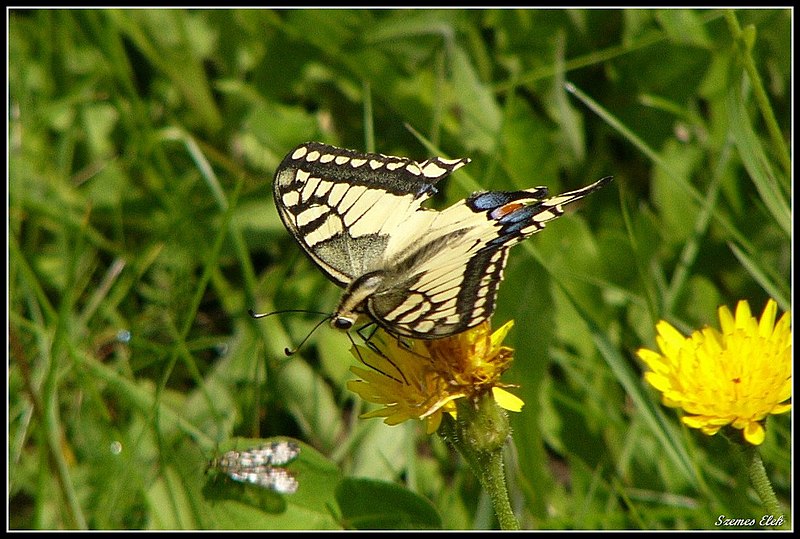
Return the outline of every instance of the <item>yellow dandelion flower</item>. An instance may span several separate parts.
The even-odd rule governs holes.
[[[523,404],[521,400],[504,389],[499,379],[512,362],[513,350],[501,344],[513,324],[511,320],[493,334],[487,321],[463,333],[438,340],[422,340],[398,339],[379,329],[370,340],[370,346],[356,346],[353,352],[368,368],[354,366],[350,370],[361,379],[348,381],[348,388],[365,400],[382,405],[379,409],[363,414],[363,418],[384,417],[385,424],[394,425],[410,419],[425,420],[428,434],[437,431],[444,413],[456,414],[456,400],[460,398],[475,398],[490,391],[498,405],[508,410],[519,411]]]
[[[681,419],[689,427],[701,429],[705,434],[712,435],[727,424],[743,431],[745,440],[754,445],[760,445],[765,437],[763,422],[768,415],[789,412],[792,403],[786,401],[791,398],[792,383],[790,310],[786,312],[776,324],[777,303],[769,299],[759,322],[752,314],[746,300],[738,303],[734,317],[726,306],[719,307],[720,331],[708,326],[686,337],[664,320],[658,323],[656,340],[661,353],[642,348],[636,352],[652,371],[645,372],[645,379],[662,394],[663,403],[667,406],[681,408],[688,414]]]

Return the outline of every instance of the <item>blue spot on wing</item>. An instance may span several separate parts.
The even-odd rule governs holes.
[[[494,209],[510,202],[512,199],[508,197],[508,193],[504,192],[489,192],[485,193],[481,193],[471,196],[470,200],[472,208],[479,211]]]
[[[548,189],[545,187],[538,187],[534,189],[521,191],[496,191],[472,194],[467,200],[467,205],[476,212],[485,211],[490,211],[515,201],[525,199],[526,202],[532,202],[538,199],[542,199],[548,197]]]

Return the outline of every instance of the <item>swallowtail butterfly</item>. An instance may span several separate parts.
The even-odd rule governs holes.
[[[315,142],[301,144],[286,155],[275,172],[273,187],[277,210],[286,227],[314,263],[344,291],[330,324],[336,329],[349,330],[360,315],[366,315],[391,334],[418,339],[436,339],[462,332],[490,318],[495,308],[495,299],[510,247],[544,228],[545,223],[563,215],[563,207],[601,188],[612,179],[608,176],[586,187],[549,198],[546,186],[516,191],[478,192],[441,211],[421,207],[423,202],[437,192],[435,184],[471,161],[467,158],[451,159],[436,157],[420,162],[403,157],[358,152]]]

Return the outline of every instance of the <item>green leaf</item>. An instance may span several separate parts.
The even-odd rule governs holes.
[[[497,142],[497,137],[501,127],[502,115],[501,110],[490,88],[480,80],[476,71],[469,57],[461,47],[453,46],[451,52],[452,83],[454,87],[456,99],[463,115],[464,146],[470,150],[479,148],[482,152],[491,153]]]
[[[343,520],[347,527],[360,530],[375,529],[441,529],[441,519],[434,506],[427,500],[395,484],[370,479],[348,478],[341,482],[336,490],[336,497]]]
[[[658,207],[659,213],[664,225],[662,231],[665,240],[676,243],[681,243],[687,240],[692,235],[697,207],[690,194],[683,190],[676,188],[675,175],[679,176],[684,182],[688,183],[699,165],[702,155],[698,147],[683,145],[671,139],[662,151],[660,156],[667,165],[670,172],[666,172],[663,168],[656,169],[653,174],[652,197],[654,204]]]
[[[664,414],[654,403],[645,391],[641,376],[635,373],[631,367],[627,358],[623,356],[610,340],[606,333],[597,325],[566,288],[561,287],[564,293],[589,327],[593,341],[613,373],[618,382],[622,385],[653,434],[659,441],[664,452],[663,455],[670,460],[683,475],[696,486],[700,485],[700,479],[697,475],[692,458],[682,442],[679,432],[667,419]]]
[[[771,271],[771,268],[765,267],[760,263],[757,255],[752,255],[747,253],[735,244],[731,242],[729,246],[731,250],[739,261],[745,268],[749,274],[779,305],[784,310],[789,310],[791,306],[789,283],[783,281]]]
[[[297,492],[290,494],[280,494],[259,486],[235,481],[211,467],[202,490],[203,504],[202,517],[206,526],[220,529],[338,529],[339,525],[335,515],[331,515],[330,508],[335,505],[334,494],[340,479],[340,473],[337,466],[310,446],[297,440],[292,440],[300,446],[301,450],[297,458],[285,466],[286,470],[293,474],[299,483]],[[264,439],[253,439],[237,438],[229,441],[220,447],[219,454],[231,449],[242,450],[273,441],[289,439],[284,437]]]
[[[752,124],[745,110],[739,85],[733,84],[728,92],[728,106],[730,127],[741,158],[763,202],[779,226],[791,237],[791,227],[792,223],[791,212],[788,202],[785,198],[775,173],[758,138],[753,129]]]
[[[707,33],[706,28],[696,11],[685,9],[665,9],[656,11],[656,18],[671,39],[678,43],[703,47],[710,47],[711,41]]]

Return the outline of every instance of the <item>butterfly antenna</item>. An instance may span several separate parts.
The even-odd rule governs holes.
[[[332,318],[332,315],[328,314],[327,313],[326,317],[319,321],[314,327],[301,342],[296,348],[292,349],[287,347],[283,350],[286,356],[291,356],[298,352],[316,330],[324,323]]]
[[[248,309],[248,313],[252,318],[257,319],[263,318],[277,314],[294,313],[319,314],[324,316],[329,320],[331,316],[330,313],[323,312],[310,310],[298,309],[294,309],[280,310],[274,311],[267,313],[257,313],[252,309]]]
[[[277,314],[294,313],[319,314],[325,316],[314,327],[298,346],[293,349],[287,347],[283,350],[286,356],[291,356],[298,352],[299,350],[316,330],[325,322],[331,319],[333,314],[317,311],[298,309],[293,309],[273,311],[268,313],[255,313],[252,309],[248,309],[248,313],[252,318],[257,319],[263,318]]]

